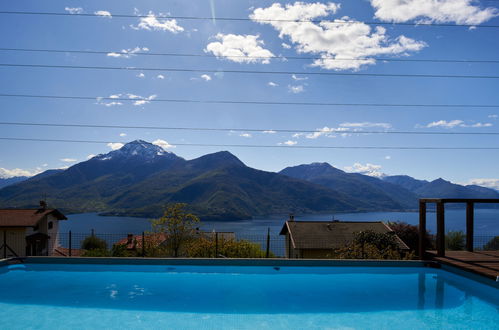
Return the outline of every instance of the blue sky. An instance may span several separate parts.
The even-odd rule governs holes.
[[[328,162],[343,170],[407,175],[430,180],[442,177],[458,183],[478,182],[499,188],[499,152],[492,150],[397,150],[259,148],[175,146],[175,143],[236,144],[307,146],[499,147],[497,135],[443,135],[341,134],[341,130],[366,130],[452,132],[498,132],[499,108],[410,108],[396,107],[298,106],[195,104],[155,102],[150,99],[194,99],[289,102],[441,104],[499,104],[499,79],[468,79],[348,76],[317,76],[313,72],[461,75],[499,75],[499,63],[386,62],[374,58],[411,59],[450,59],[499,60],[498,29],[478,25],[499,25],[498,1],[442,0],[438,1],[364,0],[324,2],[248,1],[119,1],[2,2],[1,11],[101,13],[102,17],[1,15],[1,48],[25,48],[121,52],[125,49],[132,54],[84,54],[0,51],[0,63],[202,69],[219,72],[171,72],[119,70],[92,70],[1,67],[0,93],[107,97],[114,96],[131,100],[61,100],[0,97],[3,122],[16,122],[184,127],[321,130],[316,134],[268,133],[239,130],[232,132],[165,131],[141,129],[115,129],[0,126],[1,137],[94,140],[125,143],[137,139],[157,141],[186,160],[223,149],[231,151],[249,166],[265,170],[277,171],[287,166],[313,162]],[[43,142],[0,141],[0,175],[5,176],[62,167],[86,160],[88,156],[110,151],[116,145]],[[286,20],[321,19],[351,21],[347,24],[289,22],[223,21],[220,17]],[[476,25],[476,28],[399,25],[368,25],[361,22],[423,22]],[[132,55],[138,49],[142,52],[217,55],[213,57],[179,57]],[[306,73],[294,76],[290,74],[234,74],[225,70],[288,71]],[[161,19],[157,15],[213,17],[209,20]],[[145,19],[112,17],[118,14],[151,15]],[[321,58],[301,60],[285,59],[295,56]]]

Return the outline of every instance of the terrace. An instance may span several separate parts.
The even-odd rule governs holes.
[[[490,278],[495,280],[499,279],[499,251],[475,251],[474,244],[474,225],[475,221],[474,212],[475,204],[490,204],[495,203],[499,204],[499,199],[448,199],[426,198],[419,201],[419,256],[423,259],[433,260],[443,264],[454,266],[464,270]],[[466,251],[446,251],[445,244],[445,204],[457,204],[455,203],[466,204]],[[424,241],[426,233],[426,215],[428,203],[436,205],[437,232],[436,233],[436,251],[427,251]]]

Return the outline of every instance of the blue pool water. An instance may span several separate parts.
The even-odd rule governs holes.
[[[462,329],[495,329],[499,323],[499,297],[497,289],[439,269],[425,268],[357,267],[266,267],[103,265],[48,265],[27,264],[0,267],[0,327],[7,329],[127,329],[132,328],[177,329],[378,329],[439,329],[443,328]]]

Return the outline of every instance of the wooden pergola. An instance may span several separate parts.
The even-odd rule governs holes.
[[[445,257],[445,204],[452,203],[457,203],[466,204],[466,251],[473,252],[474,219],[474,205],[477,203],[499,203],[499,199],[470,199],[448,198],[424,198],[419,200],[419,257],[423,260],[426,252],[425,242],[426,228],[426,209],[427,203],[432,203],[436,204],[436,214],[437,226],[436,241],[437,257]]]

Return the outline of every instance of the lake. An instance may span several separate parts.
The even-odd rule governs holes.
[[[100,216],[96,213],[86,213],[84,214],[72,214],[68,216],[69,220],[60,222],[60,231],[64,233],[70,230],[74,233],[90,233],[92,229],[101,234],[115,234],[138,233],[151,230],[150,219],[128,217]],[[269,227],[272,235],[278,235],[288,215],[234,221],[207,221],[200,224],[201,229],[209,231],[227,231],[243,235],[265,235]],[[350,221],[401,221],[411,224],[417,225],[419,220],[419,214],[415,212],[371,212],[369,213],[347,213],[334,215],[335,220]],[[475,236],[488,236],[499,235],[499,209],[475,209]],[[446,211],[446,231],[465,231],[465,209],[451,209]],[[333,220],[333,214],[324,215],[309,215],[295,216],[296,220],[306,221],[315,220]],[[436,215],[432,212],[427,212],[427,229],[434,233],[436,229]]]

